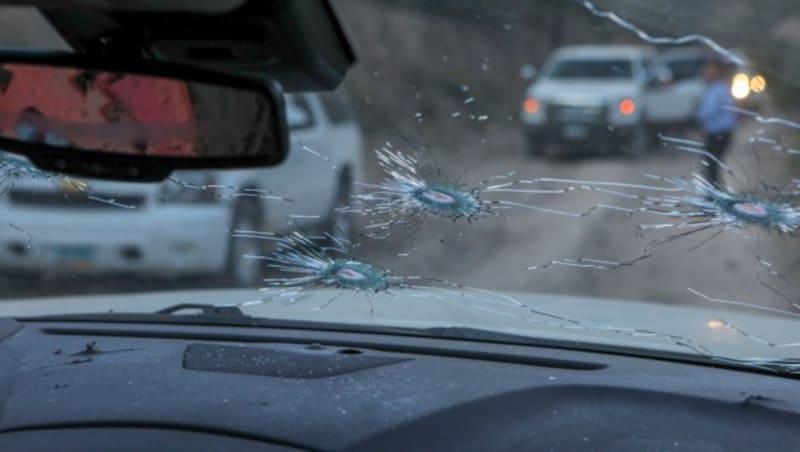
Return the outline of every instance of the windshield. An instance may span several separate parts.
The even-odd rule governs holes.
[[[543,75],[549,78],[558,79],[582,78],[605,79],[630,79],[633,75],[632,63],[627,60],[592,60],[571,59],[556,62],[552,69]]]
[[[292,143],[289,157],[280,166],[261,169],[175,172],[163,183],[119,183],[45,172],[14,156],[0,155],[0,314],[16,316],[95,312],[152,312],[180,302],[238,306],[246,315],[334,323],[348,326],[463,327],[578,343],[617,344],[654,352],[668,350],[717,359],[800,359],[800,242],[796,237],[800,222],[800,53],[800,4],[792,1],[716,0],[698,4],[687,0],[507,1],[343,0],[332,5],[359,59],[335,92],[287,94],[287,115]],[[0,16],[0,46],[44,50],[71,49],[44,17],[29,8],[6,8]],[[703,58],[671,59],[668,66],[675,78],[694,77],[699,83],[677,85],[653,72],[659,55],[677,51],[700,52]],[[36,93],[29,107],[42,111],[53,87],[20,78],[13,82]],[[20,123],[18,133],[36,134],[35,124]],[[736,73],[746,55],[749,72]]]

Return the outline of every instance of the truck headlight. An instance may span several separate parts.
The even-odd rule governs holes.
[[[763,92],[766,88],[767,85],[765,77],[761,75],[756,75],[750,79],[749,87],[752,92],[757,93]]]
[[[624,97],[611,100],[608,105],[608,118],[610,123],[614,125],[628,126],[639,121],[642,115],[642,106],[640,102],[632,97]]]
[[[539,112],[540,106],[539,100],[533,97],[529,97],[525,99],[523,105],[523,109],[526,113],[531,115],[535,114]]]
[[[617,106],[619,113],[626,117],[634,114],[637,108],[636,104],[633,100],[629,98],[625,98],[620,101]]]
[[[736,99],[741,100],[747,98],[749,95],[751,90],[750,87],[750,80],[748,75],[743,73],[737,73],[733,78],[731,85],[731,95]]]

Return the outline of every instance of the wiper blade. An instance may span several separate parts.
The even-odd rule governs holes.
[[[216,306],[211,304],[197,303],[179,303],[151,313],[120,312],[61,314],[30,317],[21,320],[46,321],[76,321],[117,322],[172,323],[235,326],[272,326],[276,323],[285,323],[278,321],[274,321],[270,319],[252,317],[245,314],[236,306]],[[200,311],[192,315],[190,311]]]
[[[253,318],[246,315],[237,306],[217,306],[209,304],[195,303],[179,303],[156,311],[155,314],[167,314],[174,315],[178,314],[182,311],[193,310],[200,310],[201,312],[195,316],[210,317],[230,317]]]
[[[800,376],[800,358],[771,359],[765,358],[745,358],[745,359],[734,360],[744,365],[767,370],[781,374],[785,374],[795,376]]]
[[[720,356],[710,356],[680,352],[661,350],[646,349],[627,346],[594,343],[585,341],[567,341],[556,339],[547,339],[510,333],[466,327],[432,327],[412,330],[417,334],[422,333],[427,336],[449,339],[483,341],[556,348],[565,348],[573,350],[594,353],[620,354],[642,358],[684,362],[692,364],[708,365],[739,370],[756,371],[769,374],[792,378],[800,378],[800,358],[773,359],[763,358],[731,358]]]

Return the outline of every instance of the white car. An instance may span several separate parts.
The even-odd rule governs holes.
[[[241,255],[262,254],[268,249],[263,240],[230,237],[233,230],[254,230],[281,233],[292,229],[292,224],[309,229],[321,226],[338,235],[349,234],[348,218],[335,212],[335,207],[346,204],[362,174],[362,133],[347,100],[342,94],[298,94],[286,96],[292,146],[286,161],[276,168],[177,172],[169,181],[158,184],[125,184],[88,180],[88,196],[73,182],[26,177],[6,182],[8,192],[0,198],[0,267],[5,275],[18,270],[25,274],[66,272],[93,273],[121,272],[172,277],[193,274],[225,274],[239,286],[259,283],[264,263],[254,259],[243,259]],[[311,168],[315,177],[307,177]]]
[[[544,153],[550,154],[551,144],[560,144],[561,153],[586,148],[596,152],[621,149],[628,155],[635,156],[646,152],[648,144],[648,132],[646,126],[645,100],[648,78],[648,66],[653,54],[652,48],[640,46],[606,45],[588,45],[563,47],[554,52],[546,61],[539,77],[527,90],[521,111],[521,119],[527,140],[528,152],[533,155]]]

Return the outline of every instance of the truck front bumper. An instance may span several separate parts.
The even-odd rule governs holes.
[[[143,208],[139,210],[67,211],[62,209],[0,208],[14,227],[0,227],[0,267],[9,270],[33,271],[42,273],[89,274],[118,272],[170,276],[195,273],[216,273],[224,270],[228,251],[232,210],[228,205],[199,205],[174,205]]]

